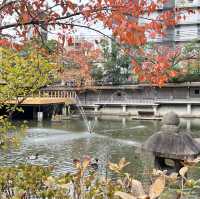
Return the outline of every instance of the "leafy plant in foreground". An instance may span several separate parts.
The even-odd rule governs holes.
[[[60,176],[56,176],[52,174],[53,170],[53,167],[45,167],[33,165],[20,165],[16,167],[4,167],[0,168],[0,198],[13,199],[30,199],[34,198],[55,199],[117,199],[121,198],[124,199],[155,199],[159,197],[162,199],[169,199],[173,198],[180,199],[186,199],[194,188],[199,187],[200,183],[194,180],[185,178],[189,167],[183,167],[178,174],[174,173],[167,177],[164,172],[155,170],[152,182],[147,190],[145,190],[141,182],[135,179],[129,174],[122,171],[125,166],[129,164],[123,157],[118,164],[109,163],[108,167],[118,176],[116,181],[101,175],[90,167],[90,158],[85,158],[81,161],[77,161],[75,165],[76,169],[76,173],[67,173]],[[173,192],[171,191],[174,186]]]

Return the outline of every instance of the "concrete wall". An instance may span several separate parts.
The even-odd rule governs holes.
[[[179,89],[175,88],[172,88],[172,93],[173,99],[187,99],[188,97],[188,92],[189,92],[188,88],[184,87],[182,88],[177,88]]]
[[[152,87],[141,87],[137,89],[114,89],[106,90],[88,91],[79,95],[79,99],[81,100],[82,104],[92,105],[99,102],[104,103],[106,105],[101,105],[96,113],[106,114],[127,115],[136,115],[144,113],[151,115],[151,114],[155,113],[156,116],[161,116],[170,111],[174,111],[181,116],[191,116],[200,117],[200,105],[188,105],[189,101],[186,100],[191,100],[194,98],[200,98],[200,87],[190,87],[192,88],[184,87],[179,87],[181,88],[173,87],[156,88]],[[164,100],[172,100],[181,99],[178,101],[185,99],[185,100],[185,104],[159,104],[156,109],[156,105],[152,105],[154,99],[159,101],[159,99]],[[131,105],[127,105],[125,104],[131,104],[131,101],[135,102]],[[149,102],[152,102],[147,104],[146,100]],[[106,102],[110,102],[110,104],[106,104]],[[123,109],[123,105],[127,106]],[[134,103],[139,105],[133,105]]]
[[[200,116],[200,105],[192,105],[191,110],[191,114],[194,116]]]
[[[127,107],[127,110],[128,114],[134,115],[138,115],[138,108],[136,107]]]
[[[121,114],[122,112],[122,107],[120,106],[118,107],[104,107],[100,109],[99,108],[99,112],[106,114],[112,113],[113,114]]]
[[[107,106],[99,109],[97,113],[101,114],[122,115],[131,115],[135,116],[139,115],[140,112],[143,112],[152,113],[153,116],[153,108],[149,106],[150,107],[143,107],[139,106],[141,107],[136,106],[126,107],[126,111],[124,113],[123,110],[122,105],[121,107],[120,105],[116,107],[112,106]]]
[[[99,108],[99,112],[103,114],[110,114],[108,113],[115,114],[120,114],[135,115],[139,115],[140,112],[143,112],[145,116],[145,112],[148,113],[153,113],[154,111],[153,107],[141,107],[143,106],[137,107],[139,106],[131,107],[127,107],[125,112],[122,111],[122,106],[116,107],[106,106],[108,107],[104,107],[100,109]],[[157,116],[162,116],[167,113],[167,112],[172,111],[176,113],[181,116],[185,116],[188,114],[187,111],[187,106],[185,105],[161,105],[163,106],[159,106],[157,110]],[[200,113],[200,107],[194,107],[193,111],[192,109],[192,114],[197,115]]]
[[[170,111],[172,111],[176,113],[181,116],[183,116],[187,115],[187,106],[185,105],[179,105],[175,104],[177,105],[163,105],[159,106],[157,112],[159,113],[157,114],[163,116],[165,114]]]
[[[116,90],[116,89],[105,90],[87,91],[83,93],[78,94],[79,98],[83,104],[84,103],[109,101],[115,102],[113,101],[120,101],[123,103],[125,103],[132,100],[153,99],[187,99],[189,95],[193,98],[194,97],[199,97],[200,99],[200,89],[199,87],[195,88],[191,88],[189,89],[186,87],[177,88],[169,87],[160,88],[148,87],[142,87],[144,88],[134,89],[128,89],[124,90],[120,89]],[[199,90],[199,94],[195,94],[195,90]]]
[[[153,113],[153,109],[150,105],[149,107],[136,106],[134,107],[127,107],[127,110],[128,114],[135,115],[139,115],[141,111],[142,112],[147,112],[151,113],[149,112]]]
[[[162,116],[167,113],[167,112],[172,111],[176,113],[180,116],[185,117],[189,117],[193,116],[196,117],[200,117],[200,105],[191,105],[191,112],[188,111],[188,105],[186,104],[160,104],[157,108],[156,110],[155,108],[156,106],[126,106],[125,111],[123,110],[123,106],[121,105],[115,106],[107,105],[99,108],[97,112],[94,113],[98,114],[113,115],[117,116],[122,115],[129,115],[136,116],[140,115],[145,116]],[[88,111],[94,111],[94,107],[92,110],[90,106],[90,108],[84,108]]]

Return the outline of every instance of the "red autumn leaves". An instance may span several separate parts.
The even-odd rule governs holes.
[[[89,42],[85,40],[81,40],[73,39],[71,36],[68,40],[68,46],[64,47],[60,56],[60,59],[66,63],[68,63],[71,65],[67,68],[63,68],[62,72],[60,73],[61,79],[67,80],[68,79],[73,79],[73,77],[78,81],[81,79],[88,80],[92,79],[91,78],[90,72],[94,62],[98,62],[98,61],[101,57],[101,53],[99,49],[91,42]]]
[[[78,5],[71,0],[52,0],[50,5],[48,0],[20,0],[18,1],[6,1],[0,4],[0,18],[2,19],[0,23],[0,34],[4,33],[4,31],[12,29],[15,30],[19,37],[26,38],[29,33],[31,28],[32,32],[38,33],[47,28],[49,32],[56,32],[57,36],[61,38],[63,42],[67,42],[69,45],[73,43],[72,35],[76,28],[81,26],[85,28],[89,29],[98,21],[111,30],[117,41],[123,47],[124,45],[141,47],[147,43],[147,35],[154,37],[158,35],[164,36],[164,32],[167,27],[175,25],[180,16],[176,9],[176,17],[175,14],[175,10],[165,11],[152,18],[153,14],[158,8],[160,3],[167,2],[164,0],[159,0],[151,3],[147,0],[138,1],[110,0],[99,0],[89,1],[88,3],[80,2]],[[134,71],[143,79],[151,82],[160,84],[167,81],[168,78],[175,75],[175,71],[170,70],[171,65],[170,56],[154,56],[151,58],[156,60],[153,62],[146,62],[141,65],[138,64],[134,64]],[[83,63],[82,55],[78,56],[73,51],[73,58],[82,64],[85,71],[87,71],[86,63]],[[15,18],[14,22],[8,20],[7,16]],[[77,23],[77,18],[81,18],[81,22]],[[1,41],[0,45],[6,45],[5,42]],[[145,76],[140,74],[145,70]],[[140,20],[145,18],[142,24]]]
[[[176,76],[179,70],[175,68],[176,64],[176,60],[181,54],[181,49],[179,48],[175,50],[171,49],[170,47],[164,46],[158,46],[160,47],[155,47],[151,49],[144,51],[143,51],[142,55],[145,59],[140,63],[140,66],[136,61],[132,61],[133,66],[133,70],[138,76],[140,81],[149,81],[154,84],[159,84],[157,85],[161,86],[165,83],[171,78]]]

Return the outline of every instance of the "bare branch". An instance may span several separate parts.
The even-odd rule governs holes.
[[[21,22],[18,22],[1,26],[0,25],[0,30],[8,29],[11,28],[21,26],[36,25],[40,25],[46,23],[48,26],[48,22],[51,22],[51,18],[49,21],[41,20],[35,20],[32,18],[29,22],[25,23]],[[66,14],[68,15],[58,17],[53,20],[55,21],[61,21],[67,19],[69,19],[76,16],[83,15],[83,14],[82,10],[81,12],[77,12],[72,14]],[[117,7],[112,8],[108,7],[104,7],[100,9],[95,9],[92,11],[90,11],[94,14],[98,12],[105,11],[109,11],[107,10],[114,12],[118,12]],[[141,19],[139,18],[147,20],[152,21],[162,22],[162,20],[149,18],[142,16],[137,17],[132,15],[129,13],[123,13],[124,15],[133,17],[134,18]],[[41,11],[40,14],[45,12],[46,11]],[[14,2],[13,0],[12,4]]]

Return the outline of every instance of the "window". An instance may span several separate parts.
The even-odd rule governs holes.
[[[174,32],[175,38],[173,39],[178,40],[180,40],[180,35],[181,37],[180,31],[181,33],[180,28],[181,27],[176,27],[175,31]]]
[[[195,89],[194,91],[195,95],[199,95],[200,93],[199,89]]]
[[[180,28],[177,28],[175,32],[176,33],[176,37],[180,37]]]

